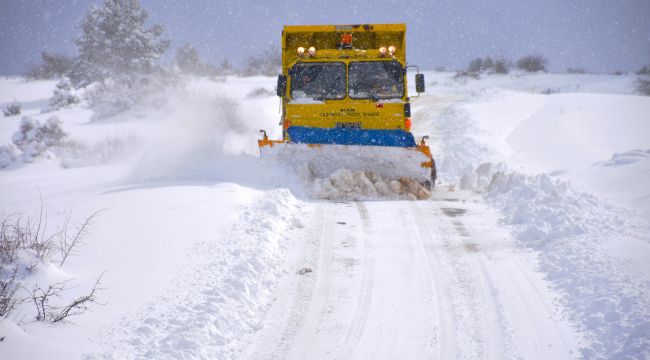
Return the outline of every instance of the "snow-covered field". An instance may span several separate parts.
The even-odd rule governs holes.
[[[55,83],[0,79],[0,108],[18,100],[23,106],[23,113],[42,123],[56,115],[75,147],[30,159],[17,151],[0,172],[0,205],[3,214],[37,218],[43,205],[50,233],[71,219],[72,226],[98,211],[86,236],[63,266],[43,265],[22,274],[24,290],[71,279],[71,288],[53,302],[63,304],[88,290],[102,273],[98,304],[66,324],[35,321],[36,309],[30,299],[0,325],[0,359],[72,358],[99,359],[260,359],[531,358],[649,358],[650,346],[650,98],[634,95],[634,77],[601,75],[521,74],[455,80],[450,73],[427,73],[427,93],[413,100],[413,130],[418,135],[428,134],[439,169],[439,182],[429,201],[397,200],[393,197],[362,201],[316,199],[324,180],[307,183],[278,166],[260,161],[256,142],[260,128],[279,138],[278,99],[273,94],[274,78],[189,79],[165,93],[163,102],[103,120],[92,120],[93,112],[84,103],[43,114]],[[9,144],[22,121],[22,115],[0,118],[0,146]],[[354,180],[339,174],[338,183]],[[354,183],[342,184],[353,192]]]

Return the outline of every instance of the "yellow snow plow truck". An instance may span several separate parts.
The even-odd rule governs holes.
[[[366,24],[353,25],[285,26],[282,35],[282,74],[278,76],[277,94],[281,99],[281,124],[283,131],[283,140],[270,140],[263,129],[263,139],[258,141],[262,158],[267,156],[308,167],[312,175],[324,178],[339,169],[373,172],[389,179],[412,179],[430,189],[435,185],[436,173],[435,163],[424,137],[418,142],[411,132],[411,109],[407,86],[407,70],[405,40],[406,24]],[[415,77],[417,94],[424,92],[424,75],[418,73]]]

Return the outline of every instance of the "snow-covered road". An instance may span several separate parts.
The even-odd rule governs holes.
[[[309,207],[310,219],[305,228],[304,244],[293,249],[292,262],[276,290],[274,304],[246,357],[250,359],[355,359],[496,358],[557,359],[576,357],[580,339],[559,315],[546,287],[534,270],[533,257],[515,248],[507,231],[496,223],[497,215],[476,196],[447,188],[439,191],[433,201],[311,203]]]

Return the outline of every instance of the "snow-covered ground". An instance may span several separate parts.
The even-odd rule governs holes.
[[[44,203],[51,232],[70,215],[74,222],[98,212],[85,239],[63,266],[41,266],[23,279],[25,288],[71,279],[76,286],[57,300],[63,303],[84,292],[103,273],[97,305],[68,324],[34,322],[34,305],[28,301],[0,325],[0,359],[70,358],[107,359],[302,358],[491,358],[648,358],[650,354],[650,152],[650,98],[634,95],[633,77],[601,75],[522,74],[455,80],[450,73],[427,73],[427,94],[413,100],[413,129],[416,135],[429,134],[441,179],[430,200],[323,201],[314,198],[314,189],[283,169],[259,161],[256,142],[259,129],[266,129],[272,139],[280,135],[277,97],[272,96],[275,78],[190,79],[167,93],[163,104],[92,122],[93,112],[82,104],[42,114],[55,83],[0,79],[0,108],[18,100],[24,113],[42,122],[56,114],[77,150],[26,163],[19,158],[0,171],[0,202],[2,213],[36,217]],[[22,116],[0,118],[0,146],[10,143]]]

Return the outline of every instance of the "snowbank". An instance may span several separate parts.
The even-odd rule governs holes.
[[[583,349],[584,358],[644,358],[649,356],[650,346],[647,336],[650,324],[650,228],[631,209],[648,209],[649,163],[645,150],[628,151],[633,148],[650,149],[649,129],[646,114],[650,113],[650,98],[631,95],[612,95],[633,93],[633,77],[539,75],[523,76],[511,75],[501,77],[493,76],[462,82],[443,80],[435,91],[446,96],[424,97],[414,103],[415,120],[433,130],[434,155],[441,166],[440,175],[442,179],[483,195],[487,202],[499,210],[521,246],[533,251],[539,260],[541,271],[562,296],[560,300],[572,321],[588,334],[591,344]],[[450,92],[463,95],[458,101],[448,101]],[[552,89],[551,95],[543,95],[540,90]]]
[[[647,357],[650,353],[650,344],[646,335],[650,330],[650,267],[647,256],[650,252],[650,229],[647,224],[637,219],[633,213],[607,204],[593,196],[577,190],[570,183],[552,178],[547,175],[526,175],[506,170],[504,164],[497,165],[489,164],[480,165],[475,171],[464,174],[462,182],[463,188],[485,193],[489,202],[503,213],[505,223],[511,225],[516,237],[521,245],[536,252],[540,262],[540,269],[551,283],[565,295],[561,300],[570,318],[586,332],[591,333],[592,344],[581,351],[584,358],[606,358]]]
[[[613,154],[609,160],[600,161],[585,169],[568,172],[561,175],[569,179],[575,184],[602,198],[637,211],[639,216],[644,219],[650,224],[650,188],[648,184],[650,180],[650,150],[641,150],[637,149]]]
[[[241,217],[229,227],[224,236],[196,244],[188,253],[183,271],[166,287],[165,294],[150,301],[134,313],[128,315],[116,324],[101,330],[101,336],[105,351],[87,355],[87,359],[134,359],[144,358],[167,359],[194,358],[235,358],[249,340],[252,333],[260,327],[266,310],[273,299],[271,297],[286,250],[287,232],[302,226],[297,217],[300,205],[287,190],[274,190],[267,193],[259,202],[241,210]]]

